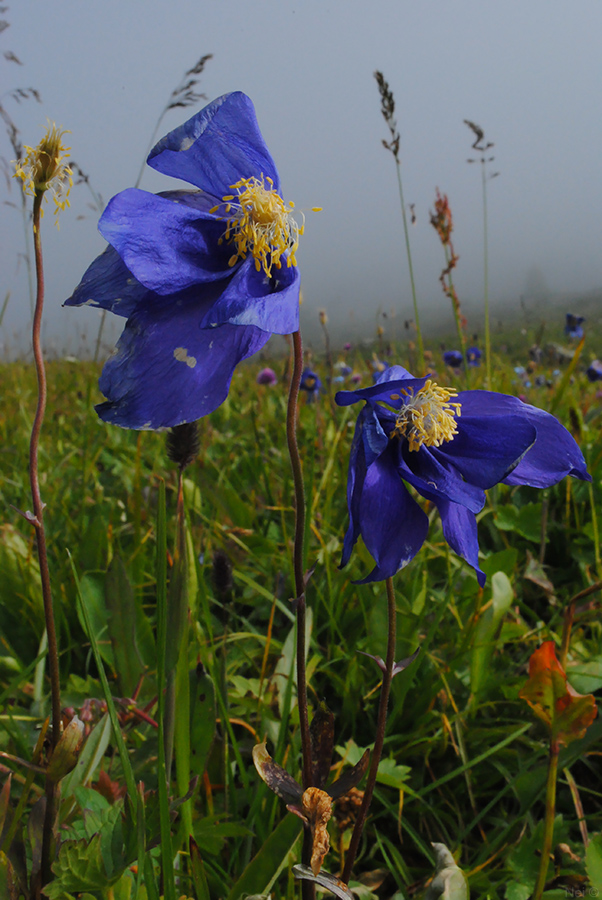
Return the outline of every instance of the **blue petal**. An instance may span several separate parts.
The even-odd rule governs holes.
[[[90,306],[104,309],[128,318],[141,300],[149,293],[147,288],[140,284],[125,265],[116,250],[109,245],[101,255],[88,267],[81,281],[70,298],[64,302],[63,306]]]
[[[401,391],[411,391],[415,394],[424,386],[429,376],[415,378],[411,375],[401,366],[392,366],[383,372],[378,382],[370,387],[351,391],[340,391],[335,396],[335,402],[341,406],[347,406],[362,400],[375,404],[379,402],[383,402],[399,410],[404,404],[406,395],[402,394]]]
[[[152,194],[133,188],[121,192],[110,201],[99,222],[99,231],[117,251],[125,264],[139,282],[159,294],[170,294],[200,283],[222,279],[232,274],[232,269],[227,265],[232,251],[227,245],[218,246],[218,241],[224,230],[224,224],[203,210],[192,207],[189,202],[178,202],[164,196]]]
[[[497,416],[507,414],[517,415],[536,428],[537,435],[535,443],[516,467],[503,481],[508,484],[517,485],[528,485],[539,488],[545,488],[555,484],[568,474],[586,481],[591,481],[583,455],[578,446],[570,434],[555,417],[544,411],[525,403],[514,397],[485,391],[470,391],[459,395],[463,408],[469,415],[482,416]]]
[[[475,570],[479,584],[482,588],[487,578],[478,565],[478,548],[477,525],[475,516],[463,506],[441,498],[436,503],[442,522],[444,536],[451,549],[468,562]]]
[[[474,513],[478,512],[484,507],[485,495],[482,489],[465,480],[461,476],[444,457],[435,457],[428,448],[423,446],[417,451],[410,451],[407,441],[403,441],[400,463],[400,475],[406,480],[423,496],[438,502],[443,498],[462,505]]]
[[[203,327],[213,326],[228,323],[234,325],[252,325],[277,334],[291,334],[299,329],[299,299],[300,277],[297,267],[283,265],[281,269],[273,269],[271,279],[263,271],[257,272],[252,257],[248,257],[235,272],[234,276],[205,317]]]
[[[354,546],[360,535],[360,507],[361,495],[367,469],[363,436],[363,431],[365,423],[365,418],[361,412],[357,420],[349,458],[347,489],[347,498],[349,517],[349,525],[344,540],[341,562],[339,568],[343,567],[347,564]]]
[[[192,290],[168,299],[150,294],[144,305],[131,316],[118,343],[116,353],[106,363],[99,382],[100,389],[109,401],[96,407],[99,416],[106,422],[134,429],[162,429],[198,419],[216,409],[226,398],[234,369],[238,363],[259,350],[269,338],[269,333],[253,327],[224,326],[209,330],[199,327],[211,299]]]
[[[466,481],[483,489],[487,489],[500,482],[524,456],[535,443],[537,434],[535,427],[525,418],[517,415],[473,416],[465,415],[463,407],[461,417],[457,419],[458,432],[451,441],[446,442],[439,448],[429,448],[432,455],[443,462],[450,463],[462,474]],[[461,397],[465,398],[467,394],[462,392]]]
[[[218,98],[185,123],[174,130],[156,144],[149,156],[147,161],[150,166],[164,174],[184,180],[221,199],[225,195],[230,193],[230,187],[242,178],[265,176],[273,179],[275,189],[279,191],[280,183],[277,170],[260,132],[252,102],[244,93],[234,92]]]
[[[378,457],[368,469],[364,480],[360,504],[360,529],[365,545],[375,560],[376,566],[370,574],[358,583],[366,583],[391,577],[414,558],[422,546],[428,532],[428,518],[407,491],[396,469],[394,454],[387,452]]]

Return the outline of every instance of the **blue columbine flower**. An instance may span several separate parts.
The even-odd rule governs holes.
[[[482,355],[481,351],[478,347],[474,346],[467,349],[466,352],[466,359],[469,366],[475,367],[479,367]]]
[[[594,382],[602,379],[602,362],[596,359],[597,360],[593,360],[586,371],[586,376],[590,382]]]
[[[570,313],[566,313],[566,322],[564,331],[567,336],[572,339],[582,339],[584,332],[581,324],[586,321],[585,317],[579,316]]]
[[[299,279],[295,255],[303,227],[292,218],[292,206],[281,199],[279,175],[259,130],[253,105],[246,95],[237,91],[220,97],[157,143],[147,161],[157,171],[193,184],[195,190],[168,191],[157,195],[130,188],[113,197],[99,221],[99,230],[111,245],[94,261],[66,305],[102,307],[128,319],[114,355],[106,363],[98,386],[109,400],[95,408],[103,420],[129,428],[165,428],[197,419],[215,409],[226,398],[235,365],[259,350],[273,333],[290,334],[298,329]]]
[[[418,553],[428,533],[428,518],[407,489],[406,484],[438,507],[447,544],[473,567],[482,586],[486,579],[479,567],[476,517],[485,502],[484,490],[500,482],[546,488],[569,474],[590,481],[581,451],[567,430],[551,415],[510,396],[482,390],[460,391],[440,387],[428,377],[415,378],[401,366],[392,366],[373,387],[336,393],[335,400],[341,407],[365,400],[357,421],[350,457],[347,496],[350,521],[344,542],[341,565],[345,566],[360,535],[377,565],[361,584],[392,576]]]
[[[306,392],[307,396],[307,402],[310,403],[317,399],[322,389],[322,382],[316,373],[312,370],[308,368],[305,368],[302,373],[300,384],[300,389]]]
[[[459,368],[462,364],[463,360],[463,356],[461,352],[456,350],[450,350],[443,353],[444,364],[452,368]]]

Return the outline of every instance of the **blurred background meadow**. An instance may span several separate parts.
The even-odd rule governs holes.
[[[418,346],[397,181],[373,71],[382,70],[395,97],[406,212],[427,365],[444,385],[485,387],[485,365],[445,365],[443,352],[459,348],[453,306],[438,280],[447,260],[430,220],[438,188],[447,195],[454,218],[454,283],[464,344],[484,351],[484,290],[491,300],[491,388],[555,413],[582,448],[593,484],[568,479],[547,490],[497,485],[477,519],[486,585],[448,548],[434,507],[427,541],[413,564],[396,577],[398,660],[421,648],[417,661],[395,678],[374,803],[355,869],[358,897],[433,897],[434,843],[445,843],[466,875],[471,897],[527,900],[533,893],[541,861],[549,745],[545,729],[521,697],[530,656],[545,641],[554,641],[574,691],[599,696],[602,685],[598,503],[602,503],[602,385],[592,364],[602,353],[602,268],[598,237],[602,190],[599,173],[600,6],[595,2],[519,4],[357,2],[157,3],[152,0],[83,5],[59,0],[48,15],[32,0],[4,6],[0,148],[4,173],[0,259],[0,497],[0,772],[13,783],[0,797],[1,841],[10,827],[10,804],[23,817],[44,793],[43,772],[28,768],[49,704],[40,580],[32,529],[17,512],[30,508],[27,456],[37,391],[29,341],[31,318],[29,220],[10,162],[18,145],[37,143],[47,116],[68,130],[76,182],[57,231],[48,212],[43,223],[46,282],[44,338],[50,393],[40,452],[40,474],[59,636],[62,706],[84,720],[87,740],[78,766],[62,782],[58,818],[65,843],[107,835],[111,809],[123,808],[127,769],[111,728],[90,629],[106,671],[130,765],[147,792],[146,839],[152,865],[158,865],[156,628],[161,483],[167,486],[167,546],[174,548],[177,471],[165,452],[165,435],[107,427],[94,413],[100,371],[122,324],[96,311],[60,308],[104,243],[95,226],[106,200],[136,182],[164,106],[157,139],[219,94],[240,89],[250,95],[289,198],[307,215],[300,253],[306,364],[319,378],[302,391],[298,434],[308,506],[305,561],[316,568],[308,586],[308,689],[313,710],[325,703],[335,716],[334,775],[373,743],[380,673],[371,656],[384,656],[387,625],[383,584],[354,585],[373,565],[362,544],[344,571],[338,568],[347,521],[346,480],[355,413],[334,403],[335,390],[371,385],[374,375],[395,362],[417,372]],[[199,425],[200,447],[182,482],[188,518],[191,695],[187,770],[197,778],[173,828],[174,849],[182,854],[179,894],[204,900],[255,895],[294,896],[301,824],[258,778],[250,753],[265,737],[274,760],[298,777],[300,746],[294,672],[293,488],[284,432],[291,363],[289,339],[275,335],[260,353],[237,368],[228,399]],[[561,749],[547,899],[602,891],[601,725],[598,719]],[[110,837],[94,883],[63,855],[56,871],[56,897],[153,898],[138,876],[135,847]],[[358,800],[352,791],[334,807],[327,871],[342,870]],[[32,825],[10,863],[28,872],[36,851]],[[491,144],[484,170],[466,119],[479,124]],[[488,274],[485,282],[482,171],[487,173]],[[140,186],[162,191],[165,181],[146,168]],[[585,319],[571,329],[566,313]]]

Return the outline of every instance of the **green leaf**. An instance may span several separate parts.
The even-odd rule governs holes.
[[[215,687],[212,679],[206,672],[203,666],[199,664],[190,673],[190,767],[191,773],[202,777],[206,767],[209,754],[216,732],[216,708]]]
[[[0,852],[0,897],[10,900],[17,900],[19,893],[16,875],[11,862],[4,852]]]
[[[411,767],[396,764],[394,759],[381,759],[378,768],[377,777],[377,781],[382,784],[401,790],[406,786],[407,777],[411,771]]]
[[[242,874],[229,893],[227,900],[238,900],[243,896],[269,893],[271,887],[282,870],[288,863],[289,857],[301,835],[302,823],[298,816],[288,814],[279,824],[244,870]]]
[[[515,882],[515,883],[510,884],[506,887],[505,896],[506,900],[528,900],[532,892],[532,887]]]
[[[125,868],[125,862],[122,868],[108,875],[105,866],[101,833],[96,833],[91,840],[66,841],[61,844],[58,857],[51,867],[56,879],[45,887],[45,891],[50,900],[64,900],[65,891],[97,891],[110,886],[116,882]]]
[[[468,900],[469,895],[467,882],[462,871],[457,865],[452,855],[446,846],[441,843],[432,843],[436,858],[436,866],[433,879],[424,895],[424,900],[436,900],[440,898],[444,900]]]
[[[471,662],[471,689],[473,694],[477,694],[484,685],[487,675],[490,670],[491,658],[495,649],[497,633],[502,621],[514,598],[512,586],[506,574],[498,570],[491,576],[491,602],[479,619],[475,632]]]
[[[76,765],[72,772],[61,781],[61,797],[63,802],[70,799],[78,787],[87,783],[92,779],[103,757],[108,746],[111,734],[111,725],[109,717],[106,713],[94,727],[87,738]],[[61,811],[66,812],[66,807]],[[70,809],[72,804],[68,804]]]
[[[115,664],[113,650],[110,640],[108,625],[108,613],[105,602],[104,591],[104,585],[105,575],[95,574],[84,574],[79,582],[81,604],[85,609],[85,617],[78,604],[77,610],[80,623],[84,632],[88,632],[86,625],[86,616],[90,624],[90,628],[95,637],[99,652],[104,662],[114,670]]]
[[[511,505],[499,506],[496,511],[495,524],[501,530],[514,532],[531,541],[536,542],[540,541],[541,535],[541,525],[542,503],[529,503],[518,509]]]
[[[509,548],[492,554],[480,562],[480,567],[490,580],[497,571],[502,572],[510,578],[515,570],[518,557],[518,551],[514,548]]]
[[[598,892],[602,891],[602,832],[592,838],[586,851],[586,870],[590,881],[591,887]]]
[[[114,556],[107,570],[104,585],[104,593],[107,612],[107,625],[112,648],[120,695],[124,697],[132,697],[143,669],[137,647],[136,634],[136,624],[137,618],[134,594],[122,557]]]

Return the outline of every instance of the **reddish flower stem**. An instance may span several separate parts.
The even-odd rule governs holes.
[[[305,494],[301,462],[297,440],[298,397],[303,365],[303,352],[301,335],[298,331],[292,334],[293,348],[293,370],[290,384],[286,423],[287,441],[293,476],[295,499],[295,528],[293,560],[296,602],[297,635],[296,656],[297,682],[297,696],[299,711],[303,772],[302,781],[304,790],[313,785],[311,743],[309,727],[306,675],[306,610],[304,570],[305,502]],[[306,866],[310,864],[313,846],[313,841],[310,828],[306,826],[304,830],[302,853],[302,861]],[[302,900],[315,900],[315,885],[307,880],[302,880]]]
[[[29,456],[29,473],[33,507],[33,523],[35,530],[41,580],[45,620],[48,642],[48,659],[51,688],[52,725],[51,744],[53,751],[61,735],[60,677],[57,642],[43,517],[44,505],[41,499],[38,470],[38,450],[40,434],[45,412],[47,396],[47,385],[41,341],[41,327],[44,297],[44,274],[40,231],[43,191],[38,190],[35,195],[33,207],[33,233],[37,289],[32,331],[32,346],[38,382],[38,402],[31,434]],[[42,854],[42,881],[44,885],[52,879],[53,832],[56,801],[56,784],[48,778],[46,784],[46,807],[43,831]]]
[[[381,758],[385,735],[388,703],[393,675],[394,662],[396,643],[396,605],[392,578],[388,577],[386,581],[386,586],[388,606],[388,636],[385,666],[381,687],[375,740],[370,760],[370,767],[361,806],[354,827],[342,875],[342,881],[348,884],[358,850],[364,827],[373,795],[379,764]]]
[[[303,764],[303,785],[304,789],[312,785],[312,767],[310,735],[309,731],[305,659],[306,655],[305,636],[306,610],[303,559],[305,524],[305,494],[301,462],[296,434],[297,424],[297,406],[303,363],[303,354],[301,334],[298,330],[292,335],[294,357],[287,412],[287,441],[293,475],[295,498],[295,531],[293,557],[294,574],[297,605],[297,692],[299,709]]]

